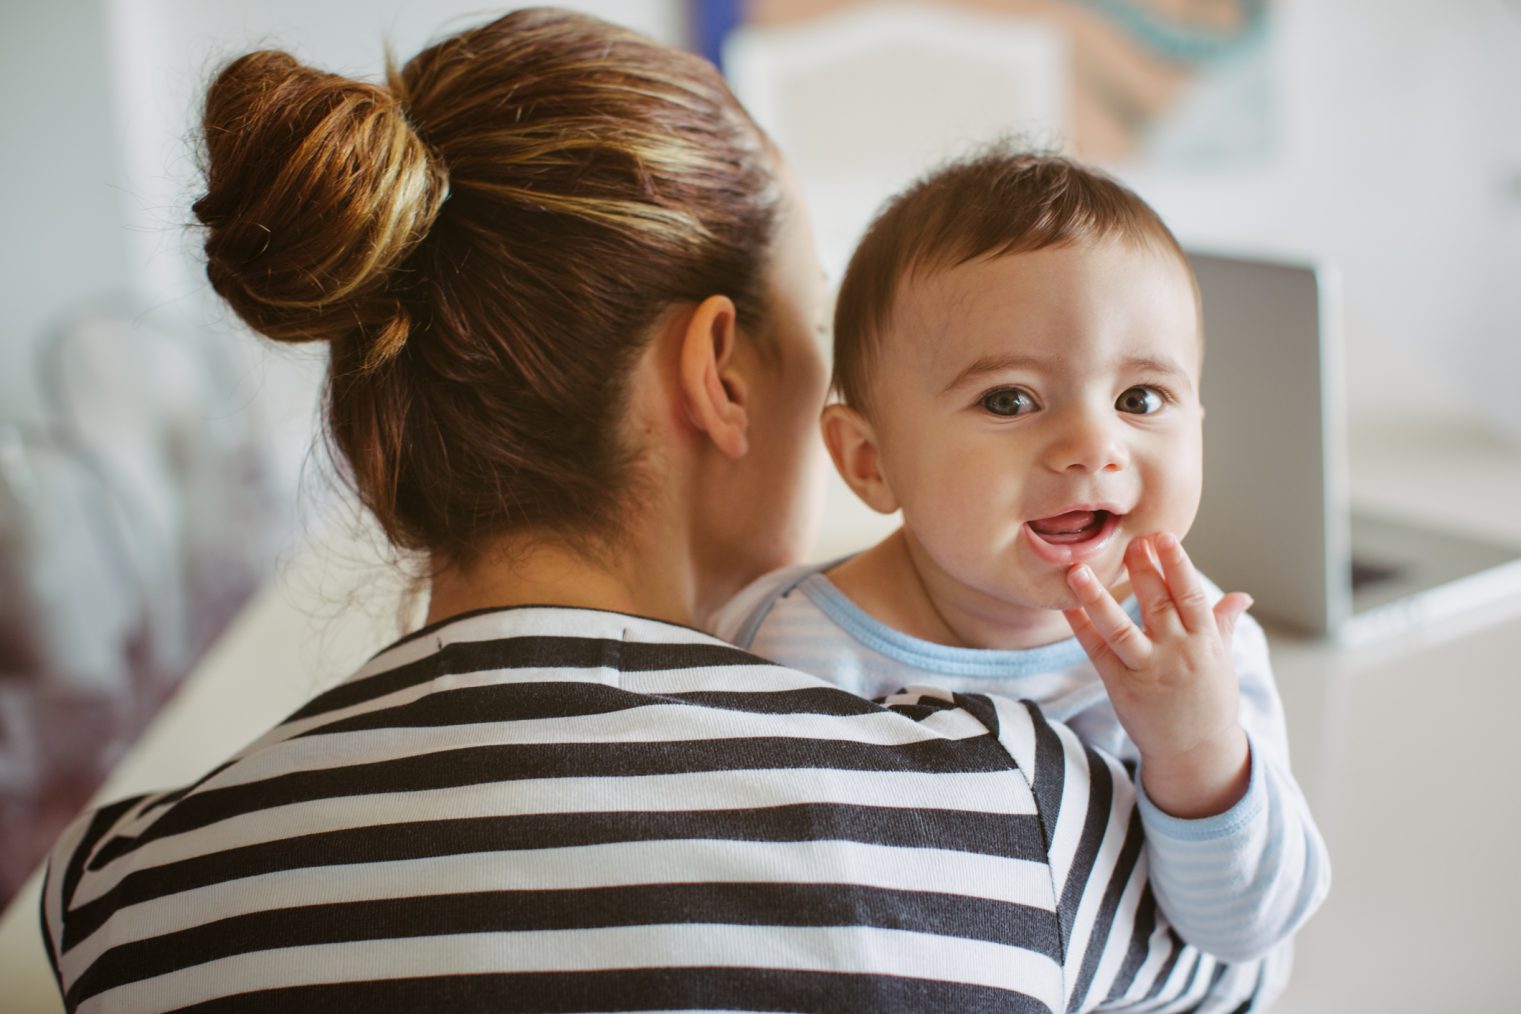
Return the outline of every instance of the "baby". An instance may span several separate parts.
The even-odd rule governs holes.
[[[1248,596],[1222,593],[1194,570],[1179,541],[1192,524],[1201,494],[1203,409],[1198,388],[1203,347],[1198,293],[1188,263],[1170,230],[1141,198],[1107,177],[1061,158],[1000,149],[938,170],[891,201],[870,228],[844,275],[836,314],[834,380],[841,400],[823,411],[823,434],[836,467],[856,494],[878,512],[902,511],[903,526],[877,546],[836,564],[793,568],[760,579],[723,611],[718,633],[760,655],[806,671],[832,673],[849,690],[873,698],[913,684],[1031,699],[1087,742],[1138,768],[1139,809],[1154,896],[1183,939],[1225,963],[1201,975],[1200,995],[1271,1000],[1287,979],[1291,936],[1320,903],[1330,885],[1326,851],[1288,766],[1285,726],[1261,628],[1245,614]]]

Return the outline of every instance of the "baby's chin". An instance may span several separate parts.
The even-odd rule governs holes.
[[[1030,608],[1058,611],[1082,608],[1082,604],[1075,593],[1066,583],[1066,572],[1061,572],[1038,582],[1035,587],[1028,590],[1021,605]],[[1123,577],[1123,571],[1119,574],[1110,574],[1100,571],[1097,575],[1104,585],[1117,600],[1121,599],[1120,587]]]
[[[1054,580],[1044,580],[1016,589],[1009,589],[995,596],[1011,608],[1024,611],[1046,611],[1057,612],[1080,607],[1079,603],[1074,593],[1064,584],[1064,579],[1059,576]]]

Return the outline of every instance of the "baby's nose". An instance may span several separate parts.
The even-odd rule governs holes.
[[[1128,452],[1116,428],[1111,421],[1083,413],[1074,413],[1050,444],[1047,453],[1047,465],[1054,470],[1064,472],[1071,471],[1096,473],[1121,470],[1128,463]]]

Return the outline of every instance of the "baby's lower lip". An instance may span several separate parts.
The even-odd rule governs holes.
[[[1038,557],[1052,564],[1069,566],[1092,558],[1108,546],[1125,515],[1104,512],[1094,525],[1076,532],[1039,534],[1029,521],[1022,526],[1022,531],[1028,545]]]

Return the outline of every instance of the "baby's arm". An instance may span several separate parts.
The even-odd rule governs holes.
[[[1235,658],[1243,693],[1241,719],[1251,744],[1251,781],[1245,797],[1223,815],[1197,820],[1179,820],[1161,811],[1141,791],[1138,807],[1147,836],[1153,891],[1183,937],[1208,952],[1234,960],[1261,956],[1292,935],[1324,900],[1331,880],[1327,852],[1304,798],[1289,768],[1282,715],[1268,664],[1266,640],[1259,625],[1245,617],[1237,628]]]
[[[1227,595],[1211,612],[1203,585],[1176,540],[1159,540],[1160,573],[1142,545],[1132,546],[1127,561],[1147,629],[1122,636],[1130,666],[1104,650],[1125,616],[1105,589],[1079,591],[1087,612],[1069,617],[1108,687],[1117,713],[1141,753],[1139,812],[1146,831],[1152,886],[1160,904],[1184,939],[1208,952],[1236,962],[1259,957],[1289,938],[1322,901],[1329,886],[1329,866],[1324,846],[1288,766],[1285,732],[1261,628],[1247,619],[1236,632],[1239,599]],[[1198,804],[1189,805],[1186,768],[1181,777],[1152,779],[1151,755],[1162,745],[1164,762],[1172,762],[1166,736],[1181,737],[1184,746],[1204,741],[1203,757],[1211,757],[1207,732],[1222,728],[1225,714],[1245,745],[1244,768],[1236,769],[1228,751],[1219,770],[1204,770]],[[1240,787],[1221,795],[1215,788],[1239,769]],[[1159,800],[1155,785],[1172,794]],[[1228,689],[1229,707],[1223,704],[1221,689]]]

